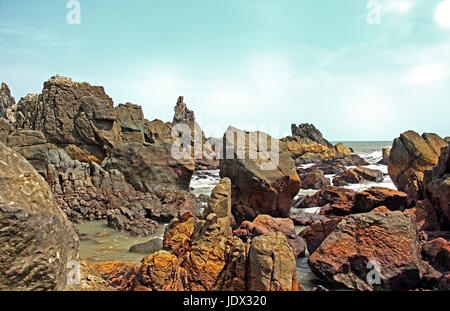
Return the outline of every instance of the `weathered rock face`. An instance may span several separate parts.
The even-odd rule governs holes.
[[[271,232],[265,235],[254,238],[251,243],[248,258],[248,290],[253,291],[289,291],[297,289],[296,268],[294,256],[290,247],[286,244],[285,237],[280,233]]]
[[[439,215],[441,224],[444,228],[449,229],[450,227],[450,145],[447,145],[442,151],[437,166],[432,170],[426,171],[424,183],[425,187],[424,196],[428,197],[435,207]]]
[[[320,170],[316,170],[314,171],[303,174],[299,174],[299,178],[301,179],[301,188],[304,189],[311,189],[318,190],[322,189],[326,186],[332,185],[330,179],[326,178],[325,179],[324,173]]]
[[[9,122],[4,119],[0,118],[0,143],[6,144],[7,143],[7,139],[10,132],[12,130],[10,125]]]
[[[363,290],[409,290],[417,287],[422,277],[420,247],[416,231],[416,224],[410,215],[399,212],[384,213],[380,212],[354,215],[344,218],[312,254],[309,259],[309,264],[312,270],[319,276],[334,284],[350,289]],[[379,273],[381,280],[381,285],[370,285],[367,279],[374,266],[367,266],[370,261],[377,261],[380,266]]]
[[[2,83],[0,89],[0,118],[7,119],[7,109],[15,105],[15,100],[11,95],[11,93],[9,87],[4,83]]]
[[[49,150],[49,172],[47,180],[50,185],[59,205],[73,222],[80,222],[87,220],[95,220],[108,219],[109,225],[118,230],[127,231],[136,236],[145,236],[154,232],[157,226],[157,221],[169,221],[179,213],[185,210],[189,211],[194,215],[198,215],[200,206],[193,194],[182,191],[173,191],[165,190],[158,193],[145,193],[137,191],[126,181],[122,173],[114,169],[106,170],[94,162],[90,164],[72,160],[63,149]]]
[[[140,106],[134,105],[130,103],[121,104],[115,108],[117,116],[117,120],[121,126],[122,138],[127,141],[134,142],[138,142],[142,143],[144,140],[144,130],[145,126],[144,115]]]
[[[422,246],[422,254],[425,260],[427,260],[431,264],[437,268],[442,271],[450,271],[450,242],[442,238],[438,238],[429,242],[425,242]]]
[[[437,165],[440,154],[442,148],[448,145],[445,141],[435,134],[424,134],[421,136],[411,130],[400,135],[400,137],[395,139],[393,145],[390,155],[388,168],[390,177],[396,186],[398,190],[402,191],[408,194],[410,201],[416,201],[422,199],[424,190],[423,180],[425,171],[432,168]]]
[[[427,200],[418,201],[415,207],[407,209],[404,212],[415,216],[417,227],[418,231],[439,231],[440,227],[439,218],[436,211],[433,206],[432,203]]]
[[[78,260],[78,238],[72,225],[62,211],[57,205],[46,182],[25,159],[4,145],[0,143],[0,228],[0,242],[2,249],[0,256],[0,290],[63,290],[66,286],[69,269],[65,266],[72,260]]]
[[[341,218],[333,218],[331,219],[324,219],[316,221],[312,225],[300,232],[299,236],[303,238],[306,242],[308,251],[311,254],[315,252],[315,251],[321,244],[336,228],[338,224],[341,220]]]
[[[46,140],[44,136],[41,132],[37,131],[23,130],[18,130],[13,132],[8,136],[7,141],[7,146],[9,147],[29,161],[32,166],[45,178],[47,177],[48,165],[48,148],[46,144]]]
[[[297,126],[293,123],[291,127],[292,132],[292,136],[296,136],[302,138],[306,138],[311,140],[321,145],[333,148],[333,145],[325,139],[324,139],[322,134],[314,125],[305,123]]]
[[[238,225],[245,220],[252,220],[259,214],[266,214],[275,217],[288,217],[293,199],[300,189],[301,183],[294,166],[294,162],[290,154],[280,142],[272,138],[274,144],[279,143],[279,152],[273,152],[271,156],[258,141],[257,136],[262,140],[266,137],[270,140],[271,136],[261,133],[247,133],[230,127],[224,137],[225,154],[224,158],[220,163],[220,176],[230,178],[232,182],[233,204],[233,214]],[[234,139],[233,133],[237,133],[238,138]],[[250,160],[250,149],[253,156]],[[250,146],[259,147],[254,149]]]
[[[288,218],[274,218],[268,215],[258,215],[253,222],[244,221],[238,229],[234,230],[233,234],[245,241],[252,238],[266,234],[270,232],[280,232],[285,236],[289,245],[293,250],[295,258],[301,257],[305,255],[306,244],[301,237],[297,237],[294,224],[292,220]]]
[[[160,144],[150,144],[130,143],[122,141],[114,144],[109,157],[105,165],[105,170],[116,169],[123,174],[128,182],[137,190],[142,192],[155,191],[160,191],[164,189],[175,190],[189,190],[190,181],[195,168],[195,164],[193,160],[177,160],[173,158],[171,154],[172,144],[168,143]]]
[[[152,144],[155,143],[166,143],[175,141],[172,135],[172,123],[165,123],[162,121],[157,119],[152,121],[145,120],[145,124],[144,133],[145,141]]]
[[[398,210],[403,211],[407,206],[407,196],[405,193],[385,188],[377,187],[373,187],[367,190],[356,194],[355,196],[353,212],[356,213],[360,213],[369,212],[376,208],[376,207],[383,206],[387,207],[389,210],[394,211]]]
[[[74,82],[69,78],[60,77],[56,76],[45,82],[42,94],[35,94],[26,96],[19,101],[17,111],[24,117],[17,120],[19,128],[41,131],[49,143],[61,146],[73,144],[91,154],[101,161],[108,154],[107,149],[113,142],[121,139],[121,131],[113,105],[112,99],[107,95],[102,87],[92,86],[87,83],[80,83]]]

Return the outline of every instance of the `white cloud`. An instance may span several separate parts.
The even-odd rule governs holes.
[[[409,78],[410,82],[417,84],[423,84],[438,81],[443,79],[447,76],[448,72],[444,66],[440,64],[431,64],[429,65],[419,66],[412,71]]]
[[[441,27],[446,28],[450,28],[450,0],[445,0],[437,5],[434,17],[435,19]]]
[[[384,11],[389,13],[393,13],[404,14],[408,12],[409,12],[412,7],[412,2],[407,0],[398,0],[396,1],[391,1],[387,2],[384,6]]]

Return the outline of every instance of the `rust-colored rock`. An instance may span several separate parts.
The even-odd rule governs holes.
[[[354,199],[356,192],[349,189],[328,186],[311,196],[307,196],[298,207],[301,208],[318,207],[322,207],[321,214],[328,215],[333,215],[340,216],[347,215],[351,213],[353,208]]]
[[[353,212],[358,213],[370,212],[370,211],[379,206],[383,206],[387,207],[390,211],[400,210],[404,210],[407,205],[407,195],[402,192],[380,187],[373,187],[367,190],[356,194],[355,196]]]
[[[309,258],[309,264],[312,270],[319,276],[334,284],[350,289],[361,290],[374,290],[378,289],[391,290],[411,290],[417,287],[422,277],[422,266],[419,241],[416,232],[416,225],[413,217],[404,213],[396,211],[388,213],[369,213],[353,215],[346,217],[337,225],[335,230],[327,237]],[[372,284],[367,281],[367,277],[374,270],[375,264],[380,266],[379,273],[381,284]],[[367,264],[372,261],[372,265]]]

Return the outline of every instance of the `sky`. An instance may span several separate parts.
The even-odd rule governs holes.
[[[333,141],[376,140],[390,141],[406,130],[436,133],[444,137],[450,135],[450,0],[235,0],[140,0],[120,1],[98,0],[0,0],[0,80],[6,82],[17,100],[29,93],[41,92],[44,81],[56,74],[103,86],[116,105],[129,102],[143,106],[145,118],[172,121],[176,100],[182,94],[189,108],[195,112],[197,119],[207,136],[221,137],[229,125],[248,130],[263,130],[277,137],[289,136],[292,123],[314,123],[326,138]],[[73,1],[80,4],[79,16],[74,10]],[[79,23],[72,24],[74,17],[80,16]]]

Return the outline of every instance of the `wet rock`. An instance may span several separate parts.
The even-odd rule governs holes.
[[[438,164],[441,148],[449,145],[445,141],[435,134],[424,134],[421,136],[411,130],[400,135],[400,137],[395,139],[393,145],[390,155],[388,168],[389,174],[397,189],[408,194],[410,201],[415,201],[423,199],[424,188],[423,181],[425,171],[432,168]]]
[[[154,233],[158,226],[158,222],[151,219],[145,217],[145,210],[141,208],[137,210],[132,210],[123,206],[121,206],[116,208],[108,210],[107,215],[108,226],[116,230],[129,232],[133,236],[147,236]]]
[[[423,275],[419,241],[417,236],[414,218],[409,215],[397,211],[389,213],[371,213],[352,215],[344,218],[312,254],[309,259],[309,264],[314,273],[331,283],[346,288],[358,290],[408,290],[415,289],[419,284]],[[374,266],[367,265],[370,261],[379,263],[380,267],[379,273],[381,284],[368,284],[367,279]]]
[[[315,214],[303,212],[301,211],[294,211],[296,212],[291,211],[290,218],[294,223],[294,225],[299,226],[309,226],[313,224],[315,222],[319,220],[327,220],[328,218],[322,215]]]
[[[322,189],[326,186],[332,185],[331,184],[330,179],[324,177],[324,173],[320,170],[316,170],[311,172],[304,174],[299,175],[301,182],[301,188],[304,189],[311,189],[318,190]]]
[[[66,287],[68,271],[67,264],[73,260],[78,260],[78,247],[79,241],[73,226],[58,206],[46,182],[25,159],[4,145],[0,143],[0,228],[0,242],[3,250],[0,255],[1,268],[0,273],[0,290],[23,290],[27,291],[38,290],[46,291],[51,290],[62,290]]]
[[[367,168],[363,167],[359,167],[355,168],[351,168],[344,173],[337,176],[333,179],[333,186],[344,186],[348,184],[356,184],[360,183],[364,180],[376,182],[380,182],[384,180],[383,173],[380,171]]]
[[[308,196],[304,198],[304,199],[298,207],[301,208],[322,207],[322,214],[327,215],[334,215],[338,216],[347,215],[351,213],[353,208],[354,199],[356,192],[349,189],[328,186],[324,189],[319,191],[312,196]]]
[[[295,169],[294,162],[283,144],[267,135],[259,132],[251,133],[247,133],[234,128],[230,127],[224,137],[224,144],[227,148],[226,153],[232,153],[220,161],[220,176],[230,178],[232,182],[233,210],[233,214],[238,225],[245,220],[251,221],[259,214],[266,214],[275,217],[288,217],[290,209],[292,205],[293,199],[300,189],[301,183]],[[257,160],[250,159],[249,154],[250,146],[258,146],[261,139],[257,140],[257,136],[263,139],[267,138],[275,145],[279,142],[279,148],[278,152],[268,152],[261,145],[259,150],[254,150]],[[245,159],[239,159],[241,153],[245,155]],[[236,133],[237,140],[233,139]]]
[[[162,250],[163,246],[163,240],[159,238],[155,238],[147,242],[142,243],[131,246],[129,251],[132,253],[144,254],[149,255],[158,251]]]

